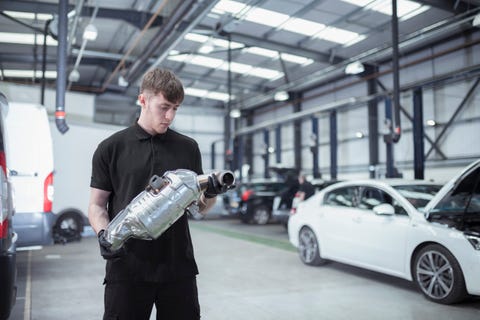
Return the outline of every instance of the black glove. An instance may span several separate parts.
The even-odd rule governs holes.
[[[109,260],[121,257],[126,253],[124,247],[122,247],[116,250],[110,250],[111,244],[105,239],[104,234],[105,230],[100,230],[98,234],[98,239],[100,248],[100,252],[103,258],[107,260]]]
[[[213,198],[218,195],[224,193],[230,189],[227,185],[223,185],[219,183],[217,176],[214,174],[212,174],[208,176],[208,181],[207,188],[204,192],[205,199],[206,198]]]

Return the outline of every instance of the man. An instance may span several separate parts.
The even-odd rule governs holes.
[[[169,128],[184,97],[183,87],[179,79],[171,72],[167,70],[156,69],[146,73],[142,81],[138,98],[141,106],[140,116],[136,124],[114,134],[99,144],[92,160],[91,192],[89,208],[89,222],[99,237],[101,253],[106,260],[105,290],[104,299],[105,308],[104,319],[149,319],[154,303],[157,310],[157,319],[200,319],[196,281],[197,270],[186,213],[157,239],[151,241],[135,239],[129,239],[122,248],[112,252],[103,238],[103,233],[109,222],[138,194],[143,191],[152,175],[162,176],[166,171],[178,169],[187,169],[203,175],[200,151],[195,140],[180,134]],[[213,206],[217,194],[224,192],[218,188],[217,181],[209,179],[209,185],[198,201],[200,212],[204,213]]]
[[[307,180],[305,175],[301,173],[298,177],[299,186],[297,194],[300,201],[306,200],[310,197],[315,194],[315,189],[313,185]]]

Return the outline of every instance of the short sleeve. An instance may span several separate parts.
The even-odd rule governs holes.
[[[111,178],[109,172],[109,153],[107,148],[105,142],[101,142],[95,151],[92,158],[92,168],[91,181],[90,185],[91,187],[107,191],[113,191]]]

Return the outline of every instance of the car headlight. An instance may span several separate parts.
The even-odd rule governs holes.
[[[468,240],[475,250],[480,250],[480,236],[469,234],[465,234],[466,239]]]

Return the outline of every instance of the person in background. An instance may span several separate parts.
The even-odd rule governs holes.
[[[298,200],[302,201],[307,199],[313,195],[314,195],[315,191],[315,189],[313,185],[307,180],[305,175],[303,174],[299,174],[298,178],[299,186],[297,194]]]
[[[141,107],[140,116],[134,125],[114,134],[99,144],[92,158],[91,192],[89,207],[89,222],[98,235],[101,255],[106,259],[104,302],[104,319],[139,320],[149,320],[154,304],[157,311],[157,319],[175,320],[187,320],[200,319],[200,315],[196,279],[198,273],[186,213],[157,239],[150,241],[130,238],[119,250],[112,251],[104,237],[104,231],[111,220],[130,203],[133,198],[145,189],[152,175],[162,176],[168,170],[187,169],[203,175],[200,150],[196,141],[169,128],[184,97],[183,84],[170,70],[155,69],[146,73],[143,77],[138,98]],[[198,203],[201,213],[205,213],[214,205],[216,195],[224,192],[213,174],[207,189],[200,197]]]

